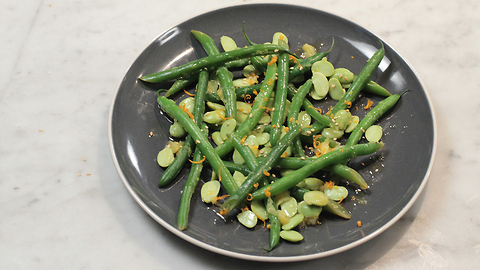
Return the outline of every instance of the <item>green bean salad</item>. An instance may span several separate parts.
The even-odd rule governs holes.
[[[180,231],[188,228],[190,204],[194,192],[199,184],[201,200],[206,204],[215,208],[224,216],[234,216],[244,226],[250,229],[260,226],[270,231],[269,247],[265,250],[272,250],[282,241],[298,242],[303,240],[301,227],[320,224],[322,212],[327,212],[344,219],[351,219],[351,213],[341,205],[349,195],[348,189],[342,184],[346,182],[361,189],[369,189],[368,185],[359,173],[349,166],[349,160],[357,156],[373,154],[383,147],[381,126],[375,122],[396,104],[401,95],[391,94],[384,88],[370,79],[384,57],[385,51],[382,44],[365,65],[359,74],[354,74],[346,67],[337,67],[327,59],[334,46],[334,39],[328,51],[321,51],[309,44],[303,45],[297,54],[291,52],[286,34],[276,32],[268,43],[256,44],[244,34],[249,46],[238,47],[235,40],[227,36],[221,36],[219,49],[211,36],[193,29],[192,34],[203,48],[207,56],[177,67],[139,77],[143,81],[149,83],[173,82],[169,89],[160,89],[157,93],[157,101],[161,108],[172,121],[169,131],[172,140],[158,152],[157,161],[164,171],[159,181],[160,188],[170,185],[185,167],[189,167],[189,174],[181,194],[177,225]],[[351,110],[362,91],[381,97],[382,101],[374,106],[371,101],[363,108],[368,112],[361,118],[352,114]],[[316,105],[328,99],[336,104],[324,112]],[[212,171],[211,178],[200,181],[201,172],[207,168]],[[189,95],[176,102],[173,98],[179,96],[185,97],[184,93]]]

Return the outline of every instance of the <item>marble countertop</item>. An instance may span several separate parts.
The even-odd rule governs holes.
[[[117,173],[111,157],[108,141],[108,118],[111,101],[126,70],[141,51],[161,32],[193,16],[222,7],[260,2],[251,0],[117,1],[98,0],[82,1],[18,1],[2,1],[0,32],[0,113],[1,117],[0,145],[0,269],[221,269],[272,268],[272,264],[245,261],[221,256],[201,249],[180,239],[159,225],[138,206],[127,191]],[[472,269],[480,263],[480,178],[480,124],[476,115],[480,113],[480,64],[480,8],[477,1],[326,1],[300,0],[296,1],[262,1],[270,3],[293,3],[330,12],[360,24],[383,38],[414,66],[428,90],[436,113],[438,142],[434,165],[428,183],[421,196],[406,215],[378,237],[350,251],[322,259],[297,263],[273,264],[275,269],[309,269],[316,267],[327,269]]]

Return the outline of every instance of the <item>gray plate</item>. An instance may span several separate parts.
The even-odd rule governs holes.
[[[337,67],[346,67],[358,74],[365,62],[379,46],[379,37],[358,25],[336,16],[318,10],[286,5],[260,4],[236,6],[214,11],[198,16],[162,33],[142,52],[129,69],[121,83],[111,107],[109,131],[112,155],[121,178],[128,190],[144,210],[153,218],[173,233],[190,242],[213,252],[243,259],[262,261],[298,261],[328,256],[351,248],[371,239],[389,227],[405,213],[419,195],[427,180],[435,150],[435,124],[433,110],[426,92],[411,66],[385,42],[386,56],[372,78],[394,93],[401,93],[408,88],[413,90],[402,97],[396,107],[380,120],[379,124],[383,126],[385,147],[377,155],[355,159],[351,165],[359,170],[371,187],[370,191],[357,194],[355,200],[349,199],[344,202],[345,207],[352,212],[352,220],[346,220],[325,215],[321,225],[309,227],[301,231],[306,240],[296,244],[283,242],[270,253],[263,250],[268,247],[269,231],[258,226],[251,231],[234,221],[224,222],[213,209],[202,203],[197,191],[192,201],[190,224],[188,230],[181,232],[176,229],[176,220],[180,194],[188,168],[170,188],[157,189],[157,182],[163,170],[156,164],[156,154],[167,144],[169,122],[159,111],[156,101],[155,88],[164,86],[143,84],[136,79],[140,76],[185,63],[206,55],[189,32],[194,29],[207,33],[217,42],[223,34],[235,39],[239,45],[247,45],[243,38],[242,27],[243,22],[250,38],[257,43],[269,41],[275,32],[280,31],[287,35],[292,49],[298,49],[305,43],[321,46],[326,50],[334,37],[335,46],[328,58]],[[368,99],[378,102],[380,98],[365,95],[357,101],[359,117],[365,114],[363,107]],[[355,187],[349,185],[350,195],[355,195]],[[357,221],[362,221],[363,227],[357,227]]]

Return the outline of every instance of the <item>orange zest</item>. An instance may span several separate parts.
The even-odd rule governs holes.
[[[250,193],[249,193],[246,198],[247,201],[251,201],[253,198],[252,194]]]
[[[240,140],[240,144],[243,144],[245,141],[247,137],[246,135]]]
[[[227,195],[218,196],[213,199],[212,203],[215,204],[220,200],[224,199],[230,196],[231,195],[225,194]]]
[[[268,187],[264,190],[264,192],[267,197],[271,197],[271,191],[270,193],[271,187],[270,186]]]
[[[318,136],[314,136],[313,144],[314,148],[319,149],[320,147],[321,142],[317,140],[319,139],[318,138],[322,137],[322,135],[316,135]]]
[[[250,96],[252,95],[246,94],[248,95],[244,95],[244,102],[248,104],[252,97]]]
[[[264,170],[263,173],[265,176],[270,176],[270,173]]]
[[[259,185],[259,183],[255,183],[254,186],[254,188],[257,188]]]
[[[323,113],[322,112],[321,108],[315,108],[319,113]]]
[[[295,56],[291,55],[289,55],[289,60],[293,60],[294,63],[297,63],[297,60]]]
[[[187,91],[185,90],[187,89],[182,90],[188,95],[192,97],[196,96],[195,95],[195,94],[190,93]]]
[[[271,60],[268,64],[269,65],[271,65],[277,62],[277,56],[273,56]]]
[[[197,161],[193,161],[189,159],[190,162],[194,164],[199,164],[203,163],[206,159],[206,158],[203,154],[203,158],[201,160]]]
[[[326,187],[329,189],[335,188],[333,187],[335,186],[334,182],[330,181],[326,182],[325,183]]]
[[[189,112],[184,103],[183,105],[178,106],[183,110],[181,111],[184,111],[191,119],[195,119],[194,118],[193,114]]]
[[[347,105],[348,108],[351,108],[352,104],[352,102],[346,100],[342,101]]]
[[[372,107],[373,103],[373,101],[372,100],[368,100],[367,103],[367,105],[363,108],[366,110]]]
[[[266,221],[262,218],[255,214],[259,220],[260,219],[263,223],[263,228],[267,227],[266,226]]]
[[[361,227],[362,225],[361,221],[357,221],[357,226]]]
[[[214,111],[218,112],[216,113],[223,119],[221,120],[226,120],[234,118],[232,117],[227,117],[229,118],[224,117],[218,109]]]

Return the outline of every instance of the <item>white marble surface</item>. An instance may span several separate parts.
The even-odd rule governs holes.
[[[0,269],[219,269],[272,268],[271,264],[248,262],[220,256],[200,249],[178,238],[153,221],[134,201],[123,185],[114,167],[109,150],[107,132],[109,106],[124,72],[146,45],[162,31],[195,15],[229,5],[256,3],[250,0],[129,1],[125,0],[61,1],[3,0],[0,12],[0,116]],[[474,269],[480,262],[480,184],[479,180],[480,136],[480,85],[478,77],[480,73],[480,8],[477,1],[315,1],[281,1],[325,10],[354,21],[381,36],[414,66],[429,91],[437,115],[438,145],[434,165],[428,185],[415,205],[398,223],[377,238],[351,251],[328,258],[300,263],[274,264],[275,269],[313,269]]]

